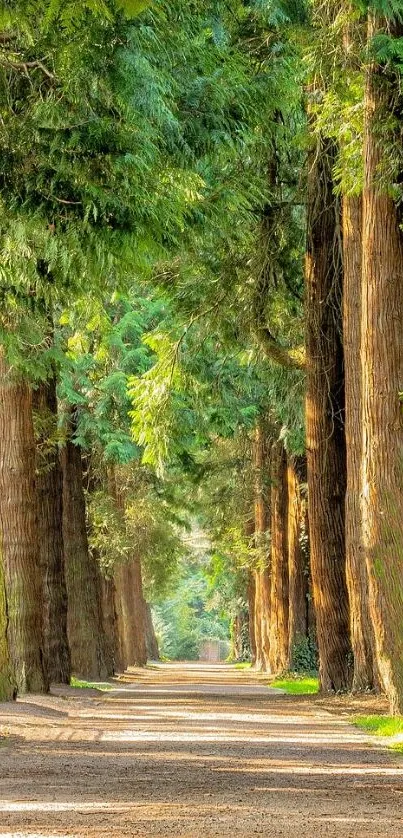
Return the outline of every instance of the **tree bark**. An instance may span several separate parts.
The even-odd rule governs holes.
[[[256,648],[255,625],[255,579],[253,574],[250,570],[249,574],[247,590],[248,610],[249,641],[250,645],[252,666],[255,666],[256,662]]]
[[[375,653],[375,636],[369,610],[368,577],[363,547],[361,503],[362,424],[361,327],[362,223],[362,196],[343,196],[343,259],[344,279],[343,302],[343,336],[345,364],[345,393],[346,405],[345,424],[347,459],[347,477],[345,534],[346,538],[346,569],[350,608],[350,622],[351,638],[354,660],[353,691],[357,692],[373,689],[378,680]]]
[[[43,590],[43,625],[45,669],[50,683],[70,683],[71,669],[71,661],[67,633],[67,595],[64,560],[62,499],[63,493],[63,477],[56,435],[57,429],[57,407],[56,380],[54,376],[48,382],[40,384],[38,388],[33,394],[33,406],[38,419],[37,446],[37,485],[39,508],[39,543]]]
[[[255,635],[257,648],[256,661],[255,665],[258,670],[267,671],[270,665],[270,555],[267,543],[267,532],[269,528],[270,508],[270,471],[265,423],[262,420],[256,428],[254,444],[255,492],[255,546],[258,550],[260,567],[255,571]]]
[[[308,598],[309,594],[309,553],[305,528],[306,524],[306,499],[303,494],[303,487],[306,483],[306,457],[291,457],[288,462],[287,474],[288,494],[287,510],[289,590],[289,660],[291,668],[293,668],[293,652],[298,641],[308,635],[309,631]]]
[[[74,422],[62,453],[63,479],[63,532],[65,556],[65,567],[68,598],[68,635],[71,654],[72,671],[79,676],[96,680],[106,678],[110,673],[107,663],[106,644],[102,621],[100,573],[96,560],[89,550],[86,522],[85,495],[84,497],[82,460],[80,447],[73,443]]]
[[[349,613],[347,592],[345,558],[345,517],[346,461],[344,423],[344,369],[342,339],[342,317],[341,312],[342,280],[339,203],[333,192],[332,170],[335,160],[335,149],[332,141],[319,137],[310,161],[308,183],[308,234],[306,268],[306,322],[307,378],[306,419],[311,571],[320,662],[320,683],[322,691],[344,691],[351,687],[351,650],[349,638]]]
[[[390,135],[390,119],[397,93],[395,76],[371,62],[367,69],[365,100],[365,133],[364,156],[365,170],[363,222],[362,350],[363,402],[363,454],[362,487],[363,542],[369,581],[371,616],[375,631],[377,658],[381,679],[388,696],[392,713],[403,713],[403,424],[402,409],[403,367],[403,245],[399,216],[394,202],[380,178],[380,168],[393,139]],[[387,31],[389,35],[402,37],[403,25],[387,26],[384,19],[369,17],[368,42],[376,35]],[[400,142],[400,132],[395,140]]]
[[[116,610],[116,594],[114,580],[110,578],[101,577],[102,612],[103,624],[103,629],[106,641],[106,650],[107,666],[108,670],[111,674],[115,674],[118,670],[119,654],[118,620]]]
[[[151,605],[145,601],[145,614],[146,636],[147,659],[155,661],[159,660],[159,652],[158,641],[155,632],[152,617]]]
[[[16,685],[19,693],[33,692],[42,693],[47,691],[48,685],[43,663],[42,600],[38,528],[37,520],[38,510],[35,480],[35,445],[32,410],[32,391],[26,382],[14,380],[4,356],[4,352],[0,348],[0,526],[1,550],[5,581],[8,647],[15,675]]]
[[[129,562],[123,562],[117,570],[116,576],[119,595],[119,609],[123,634],[123,657],[127,666],[145,666],[147,660],[145,614],[145,603],[142,593],[141,568],[139,561],[133,560]]]
[[[277,673],[289,668],[289,641],[288,636],[289,618],[288,614],[289,604],[287,523],[288,490],[287,485],[287,460],[283,442],[279,441],[272,446],[271,457],[271,589],[270,612],[270,653],[269,660],[271,673]]]
[[[3,562],[0,554],[0,702],[9,701],[16,698],[17,690],[12,664],[9,653],[7,634],[8,623],[7,604],[4,574]]]
[[[125,603],[125,591],[124,566],[120,565],[114,569],[114,600],[116,617],[117,637],[117,646],[116,671],[122,673],[126,670],[128,665],[127,652],[127,643],[125,633],[125,617],[127,609]]]
[[[130,643],[131,654],[128,664],[141,667],[146,665],[147,661],[146,634],[145,611],[145,600],[143,594],[141,563],[139,557],[134,557],[128,566],[129,574],[129,586],[130,605],[131,607],[129,629],[131,638]]]

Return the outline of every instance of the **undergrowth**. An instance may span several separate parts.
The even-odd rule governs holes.
[[[358,716],[351,719],[353,725],[377,736],[386,737],[393,737],[403,734],[403,716],[391,716],[369,715],[367,716]],[[396,752],[403,754],[403,741],[399,741],[388,745],[388,747]]]
[[[287,673],[281,678],[277,678],[269,684],[270,686],[284,690],[287,694],[296,695],[302,695],[317,694],[319,691],[319,680],[316,675],[309,673]]]
[[[77,679],[76,677],[72,676],[70,680],[70,686],[73,687],[83,689],[96,689],[102,691],[107,691],[113,689],[113,685],[107,682],[91,682],[83,680]]]

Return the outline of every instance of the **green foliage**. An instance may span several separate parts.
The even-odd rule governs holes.
[[[317,644],[314,636],[311,635],[307,637],[301,636],[296,639],[291,652],[291,667],[294,672],[299,673],[313,672],[318,671],[319,664]]]
[[[170,659],[181,660],[198,660],[202,639],[212,639],[229,640],[229,619],[220,609],[214,596],[215,589],[208,577],[208,562],[202,555],[198,558],[193,555],[192,560],[182,565],[181,573],[175,584],[175,591],[160,604],[154,606],[154,623],[162,654]]]

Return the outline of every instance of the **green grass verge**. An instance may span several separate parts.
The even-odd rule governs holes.
[[[285,677],[277,679],[270,683],[269,686],[284,690],[287,694],[296,695],[306,695],[317,694],[319,691],[319,680],[316,676],[294,675],[289,675]]]
[[[102,691],[106,691],[111,690],[115,687],[107,682],[90,682],[78,679],[72,676],[70,680],[70,686],[73,687],[83,689],[96,689]]]
[[[374,735],[384,737],[393,737],[403,733],[403,716],[394,717],[390,716],[367,715],[369,716],[363,716],[353,717],[351,721],[353,725]],[[403,755],[403,742],[399,742],[388,745],[389,749],[395,752]]]
[[[239,663],[235,663],[234,667],[238,670],[243,670],[250,669],[252,665],[251,662],[237,662]]]
[[[394,736],[400,733],[403,733],[403,717],[384,716],[369,715],[367,716],[363,716],[353,717],[352,722],[355,726],[379,736]]]

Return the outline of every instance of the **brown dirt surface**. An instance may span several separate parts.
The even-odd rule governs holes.
[[[234,667],[198,665],[162,665],[142,671],[134,670],[114,682],[110,693],[57,687],[50,696],[31,696],[0,708],[0,731],[5,737],[0,743],[0,838],[58,838],[141,836],[152,838],[252,837],[341,838],[403,838],[403,760],[384,749],[382,740],[372,738],[349,725],[349,714],[385,710],[380,699],[330,700],[286,696],[267,687],[267,678]]]

